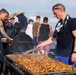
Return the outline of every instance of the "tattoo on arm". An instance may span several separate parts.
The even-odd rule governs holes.
[[[0,24],[0,30],[3,36],[9,39],[10,39],[10,38],[5,31],[2,24],[1,26]]]

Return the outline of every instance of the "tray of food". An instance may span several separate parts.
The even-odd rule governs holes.
[[[40,54],[38,54],[34,52],[32,52],[32,49],[31,51],[20,53],[11,54],[6,56],[8,58],[20,66],[21,69],[26,73],[26,72],[31,75],[65,75],[76,74],[76,68],[71,66],[72,65],[68,65],[58,61],[49,57],[46,57]]]

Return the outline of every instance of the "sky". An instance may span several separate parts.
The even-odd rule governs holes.
[[[52,12],[52,6],[58,3],[61,3],[65,6],[67,14],[68,14],[72,17],[76,18],[76,0],[1,0],[0,3],[0,9],[4,8],[11,14],[15,12],[25,12],[24,16],[25,15],[29,20],[30,18],[33,19],[35,22],[35,18],[37,15],[41,16],[41,20],[40,23],[42,23],[43,17],[48,17],[49,18],[49,22],[48,22],[52,27],[53,31],[58,20],[55,18]]]

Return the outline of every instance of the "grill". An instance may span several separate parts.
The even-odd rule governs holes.
[[[17,75],[72,75],[76,74],[76,71],[72,70],[73,71],[68,70],[70,71],[65,71],[51,72],[47,72],[35,74],[28,70],[24,67],[18,63],[14,61],[14,57],[13,59],[10,58],[12,54],[8,55],[6,55],[4,60],[6,64],[6,66],[10,69]],[[32,52],[32,50],[28,51],[26,52]],[[33,49],[33,51],[34,51],[34,50]],[[20,52],[20,54],[21,54],[21,53]]]
[[[12,51],[15,52],[23,52],[33,48],[33,44],[32,40],[30,36],[22,32],[20,33],[14,37],[14,39],[12,45]]]

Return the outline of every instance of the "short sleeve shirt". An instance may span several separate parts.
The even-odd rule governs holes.
[[[65,20],[63,22],[61,20],[57,23],[56,28],[55,28],[54,37],[57,37],[58,39],[57,39],[57,52],[56,52],[57,55],[59,55],[59,56],[70,56],[74,47],[74,38],[72,34],[72,31],[76,30],[76,20],[67,15],[68,16],[68,19],[66,17]],[[59,24],[60,28],[58,27]],[[58,28],[57,27],[58,27]],[[59,29],[58,29],[59,28]]]
[[[33,36],[37,36],[38,28],[40,24],[39,22],[35,22],[33,25]]]

